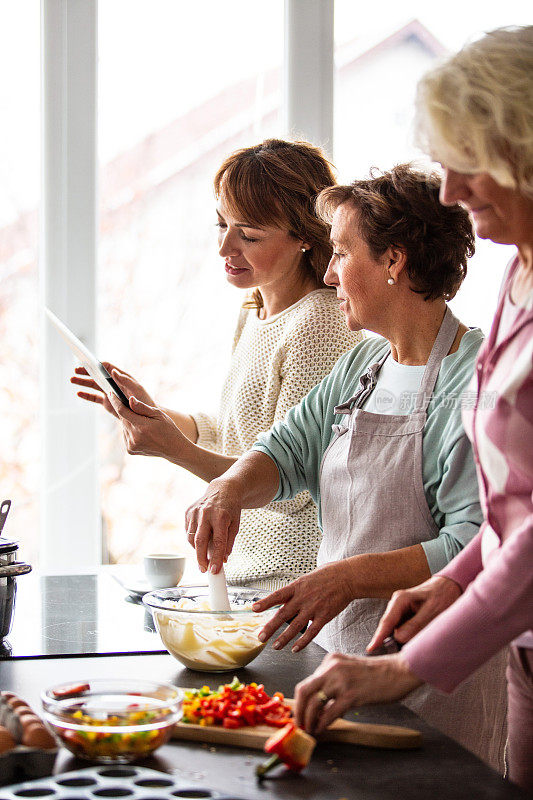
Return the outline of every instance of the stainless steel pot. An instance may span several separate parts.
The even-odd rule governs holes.
[[[0,537],[0,567],[12,564],[17,561],[18,542],[6,539],[4,537]]]
[[[0,536],[0,641],[10,632],[12,624],[15,604],[16,590],[16,574],[23,574],[31,570],[30,565],[21,564],[17,561],[18,543]],[[0,506],[0,532],[2,531],[11,504],[10,501],[3,501]]]

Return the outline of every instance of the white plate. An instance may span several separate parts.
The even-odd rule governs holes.
[[[112,576],[126,591],[135,596],[140,597],[150,591],[154,591],[153,587],[149,584],[144,575],[142,567],[134,565],[115,565],[112,569]],[[202,585],[206,584],[206,580],[205,575],[201,575],[192,559],[187,559],[185,573],[179,586],[196,585]],[[175,586],[171,586],[170,588],[175,588]]]
[[[134,566],[117,566],[112,573],[113,578],[128,592],[133,595],[141,597],[152,589],[141,570]]]

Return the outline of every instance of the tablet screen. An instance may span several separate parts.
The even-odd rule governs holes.
[[[62,321],[52,312],[47,307],[45,310],[48,318],[55,327],[81,364],[106,395],[115,394],[125,406],[129,407],[128,399],[101,363]]]

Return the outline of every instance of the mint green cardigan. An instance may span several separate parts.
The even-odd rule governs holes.
[[[422,543],[431,573],[441,570],[476,534],[483,518],[479,500],[477,480],[471,445],[464,431],[461,418],[461,397],[471,378],[477,353],[484,337],[478,328],[465,333],[456,352],[443,358],[423,434],[423,485],[428,505],[439,531],[437,538]],[[346,424],[346,416],[334,414],[334,407],[348,400],[357,390],[360,376],[390,348],[386,339],[373,337],[365,340],[339,359],[331,373],[307,394],[300,403],[289,411],[285,418],[259,437],[252,449],[268,455],[276,464],[279,474],[279,486],[275,500],[287,500],[307,488],[318,507],[318,521],[322,527],[319,473],[323,455],[333,437],[332,424]],[[468,402],[468,392],[462,401]]]

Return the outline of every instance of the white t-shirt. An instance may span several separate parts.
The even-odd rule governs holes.
[[[407,415],[412,413],[416,396],[419,390],[426,365],[406,365],[396,362],[390,354],[378,373],[376,386],[363,406],[365,411],[378,414],[395,415]]]

